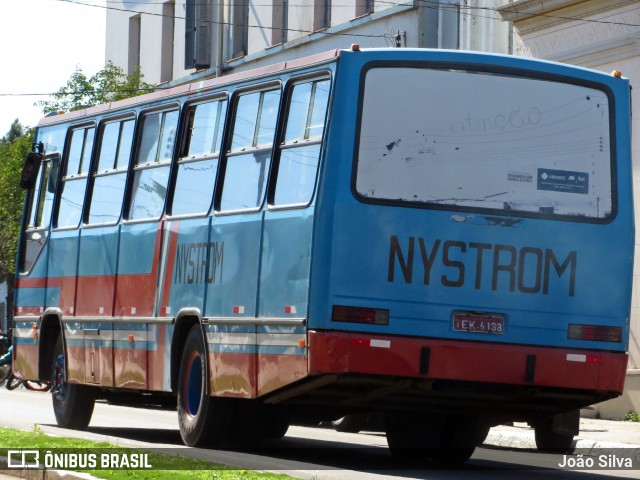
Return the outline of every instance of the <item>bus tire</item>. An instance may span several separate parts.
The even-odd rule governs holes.
[[[289,429],[290,423],[289,419],[281,407],[277,406],[272,406],[265,411],[267,420],[266,430],[264,434],[265,438],[272,440],[278,440],[283,438]]]
[[[63,428],[75,429],[82,430],[86,428],[90,422],[94,408],[95,402],[95,393],[94,389],[85,385],[73,384],[66,383],[66,367],[62,336],[58,336],[55,346],[54,352],[52,374],[52,402],[57,425]]]
[[[538,450],[557,453],[567,453],[572,447],[574,436],[565,434],[555,433],[552,428],[550,423],[544,422],[536,425],[534,429],[535,435],[535,442]]]
[[[388,412],[385,416],[386,439],[391,453],[394,457],[409,462],[421,464],[433,460],[441,443],[444,426],[444,418],[417,413],[401,412]]]
[[[191,327],[185,342],[179,370],[177,398],[177,405],[179,428],[183,442],[189,446],[210,446],[223,447],[228,445],[229,437],[234,413],[232,399],[210,397],[208,392],[207,383],[209,379],[207,368],[207,353],[201,327],[197,324]]]
[[[456,465],[466,462],[473,454],[477,445],[483,441],[489,429],[474,418],[464,419],[451,416],[415,413],[394,412],[385,414],[386,435],[388,445],[393,456],[402,460],[421,464],[427,462],[443,465]]]

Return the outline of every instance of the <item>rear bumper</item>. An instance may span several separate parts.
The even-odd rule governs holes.
[[[356,333],[309,331],[309,373],[313,375],[332,374],[359,374],[482,383],[545,388],[573,389],[616,396],[622,394],[628,357],[626,353],[622,353],[520,345],[507,345],[479,342],[466,342],[437,339],[385,336]]]

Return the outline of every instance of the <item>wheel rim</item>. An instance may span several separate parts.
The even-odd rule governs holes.
[[[202,362],[200,356],[197,352],[193,352],[190,356],[186,367],[185,384],[184,386],[185,398],[183,405],[187,414],[192,417],[196,416],[199,410],[202,394],[203,387],[202,380]]]
[[[66,397],[67,391],[65,373],[64,365],[65,363],[64,358],[64,354],[60,354],[56,359],[53,369],[53,378],[51,391],[54,398],[57,402],[63,403]]]

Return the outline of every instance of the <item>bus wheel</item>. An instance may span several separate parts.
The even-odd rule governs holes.
[[[179,371],[177,407],[180,433],[184,443],[189,446],[223,446],[227,445],[233,419],[233,404],[232,399],[209,397],[207,383],[209,379],[206,357],[207,354],[201,329],[199,325],[194,325],[188,333],[185,343]]]
[[[268,415],[264,435],[266,439],[278,440],[283,438],[286,434],[290,425],[288,417],[281,407],[275,406],[267,409],[265,413]]]
[[[444,428],[444,418],[417,413],[399,412],[390,412],[385,415],[386,436],[388,445],[392,455],[404,461],[409,461],[421,463],[431,461],[436,454],[436,451],[440,446]]]
[[[579,433],[580,411],[576,409],[571,411],[544,418],[537,419],[532,425],[535,432],[535,441],[538,449],[544,451],[551,451],[559,453],[567,453],[572,447],[574,436]]]
[[[402,459],[422,463],[426,461],[437,464],[458,464],[466,462],[472,455],[477,445],[483,441],[489,429],[474,418],[462,419],[452,416],[397,412],[387,414],[385,418],[387,442],[393,456]]]
[[[569,434],[555,433],[552,428],[551,422],[537,423],[534,429],[535,435],[535,442],[538,449],[542,451],[547,451],[559,453],[567,453],[572,447],[574,436]]]
[[[484,422],[479,418],[475,416],[456,415],[447,417],[443,440],[438,455],[434,460],[436,463],[449,464],[458,464],[466,462],[473,454],[476,447],[482,444],[488,435],[490,429],[490,425]]]
[[[90,422],[95,404],[95,393],[93,389],[85,385],[69,384],[66,381],[65,357],[62,337],[58,336],[54,351],[52,375],[52,402],[57,425],[63,428],[77,429],[81,430],[86,428]]]

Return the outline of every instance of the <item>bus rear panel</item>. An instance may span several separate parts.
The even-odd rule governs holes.
[[[373,409],[458,410],[525,419],[567,411],[620,395],[626,371],[634,237],[629,144],[629,101],[627,81],[607,75],[558,65],[503,57],[494,58],[450,52],[415,53],[349,52],[342,55],[336,85],[333,113],[326,158],[316,230],[309,325],[311,373],[335,374],[334,381],[314,394],[321,401],[340,397],[345,404]]]

